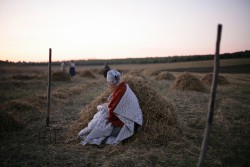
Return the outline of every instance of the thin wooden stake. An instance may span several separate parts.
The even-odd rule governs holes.
[[[50,118],[50,98],[51,82],[51,59],[52,51],[50,47],[49,52],[49,56],[48,71],[49,71],[48,75],[48,79],[47,94],[47,111],[46,124],[47,128],[49,126]]]
[[[203,140],[200,154],[199,159],[197,166],[200,167],[201,167],[204,165],[204,161],[207,150],[209,137],[211,129],[213,119],[214,107],[216,96],[216,91],[218,79],[219,69],[219,59],[220,43],[221,37],[222,25],[220,24],[218,25],[217,34],[216,51],[215,53],[214,62],[213,79],[210,93],[210,97],[208,109],[208,113],[207,117],[206,128],[204,132],[204,136]]]

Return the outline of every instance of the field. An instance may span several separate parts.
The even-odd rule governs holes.
[[[204,92],[172,89],[175,80],[156,80],[154,75],[160,71],[169,71],[176,79],[186,71],[201,80],[211,69],[213,62],[209,61],[139,65],[115,65],[110,67],[120,70],[125,73],[131,71],[137,75],[143,75],[149,87],[150,87],[172,104],[180,122],[184,128],[179,139],[166,141],[166,143],[142,144],[126,142],[116,146],[104,145],[98,146],[90,145],[82,146],[77,139],[77,133],[73,139],[68,136],[69,130],[79,118],[79,113],[90,103],[98,97],[106,88],[105,78],[99,73],[103,66],[88,66],[76,67],[77,75],[69,81],[52,81],[51,88],[51,107],[50,128],[45,128],[46,123],[47,75],[47,66],[0,66],[0,131],[0,166],[111,166],[115,167],[152,166],[166,166],[181,167],[196,166],[200,151],[206,120],[209,97],[210,85],[205,85],[206,91]],[[250,76],[250,59],[233,59],[221,61],[221,75],[227,79],[228,84],[218,86],[216,100],[215,112],[206,159],[205,166],[250,166]],[[81,75],[87,69],[96,77],[92,78]],[[44,140],[41,135],[44,130],[49,132]],[[61,68],[56,66],[51,68],[55,72]],[[56,136],[53,130],[57,129]]]

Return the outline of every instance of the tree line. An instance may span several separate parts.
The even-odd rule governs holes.
[[[214,55],[210,54],[211,55],[199,55],[181,56],[161,57],[157,57],[137,58],[115,59],[106,59],[108,60],[103,59],[83,60],[75,60],[74,62],[79,66],[84,65],[82,66],[95,65],[102,65],[107,64],[111,65],[118,64],[145,64],[164,63],[183,62],[193,61],[197,61],[212,60]],[[220,59],[227,59],[250,58],[250,49],[245,51],[230,53],[225,53],[220,55]],[[47,62],[24,62],[26,61],[20,62],[10,62],[7,60],[5,61],[0,61],[0,64],[19,64],[38,65],[47,65]],[[62,63],[59,61],[55,61],[57,62],[52,62],[52,65],[59,65]]]

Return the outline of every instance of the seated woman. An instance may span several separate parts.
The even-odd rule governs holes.
[[[108,98],[108,102],[97,106],[98,112],[95,114],[93,119],[89,122],[87,127],[80,131],[78,135],[82,141],[80,143],[84,145],[88,143],[89,144],[95,144],[99,145],[103,143],[108,144],[117,144],[124,140],[133,135],[135,130],[138,126],[142,126],[143,119],[141,110],[137,98],[133,92],[130,88],[125,82],[121,82],[120,79],[121,74],[115,70],[109,70],[107,73],[107,78],[106,78],[109,88],[111,88],[113,92]]]

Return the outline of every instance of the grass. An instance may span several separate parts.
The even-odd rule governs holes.
[[[28,112],[35,111],[33,117],[40,112],[46,113],[46,97],[47,77],[40,77],[26,80],[14,79],[11,75],[0,81],[0,105],[10,104],[4,112],[15,112],[19,106],[14,106],[13,101],[21,102],[25,101],[29,103],[18,110],[27,111],[20,117],[28,121],[23,128],[7,132],[0,139],[0,165],[3,166],[110,166],[160,166],[187,167],[196,166],[198,159],[205,126],[209,93],[188,91],[172,90],[171,87],[174,81],[156,81],[152,76],[146,75],[145,77],[150,86],[165,98],[173,104],[182,123],[187,127],[183,133],[182,139],[177,141],[171,141],[165,144],[153,145],[147,144],[134,144],[130,145],[122,144],[115,146],[94,146],[90,145],[84,146],[79,145],[77,141],[73,142],[68,142],[65,137],[67,130],[75,120],[79,119],[79,114],[82,108],[88,104],[103,92],[106,86],[103,76],[96,74],[97,79],[91,80],[77,76],[69,82],[52,82],[51,124],[51,128],[56,127],[63,129],[58,134],[58,144],[38,143],[38,131],[45,126],[45,115],[32,120],[32,115]],[[223,74],[229,81],[231,85],[218,86],[216,109],[209,143],[208,152],[205,161],[205,166],[249,166],[250,126],[250,102],[249,74]],[[23,76],[28,75],[27,70],[19,67],[12,70],[13,75],[17,69],[19,74]],[[154,65],[147,66],[155,71],[164,69],[167,65]],[[119,67],[122,69],[129,69],[148,68],[145,66],[135,66],[130,65]],[[47,68],[36,67],[36,75],[43,76]],[[194,74],[197,78],[201,78],[206,74],[196,73]],[[53,95],[59,92],[65,98],[59,98]],[[172,72],[177,77],[182,73],[176,72]],[[225,62],[231,65],[232,62]],[[98,68],[96,67],[85,67],[88,68]],[[210,90],[209,86],[205,87]]]

